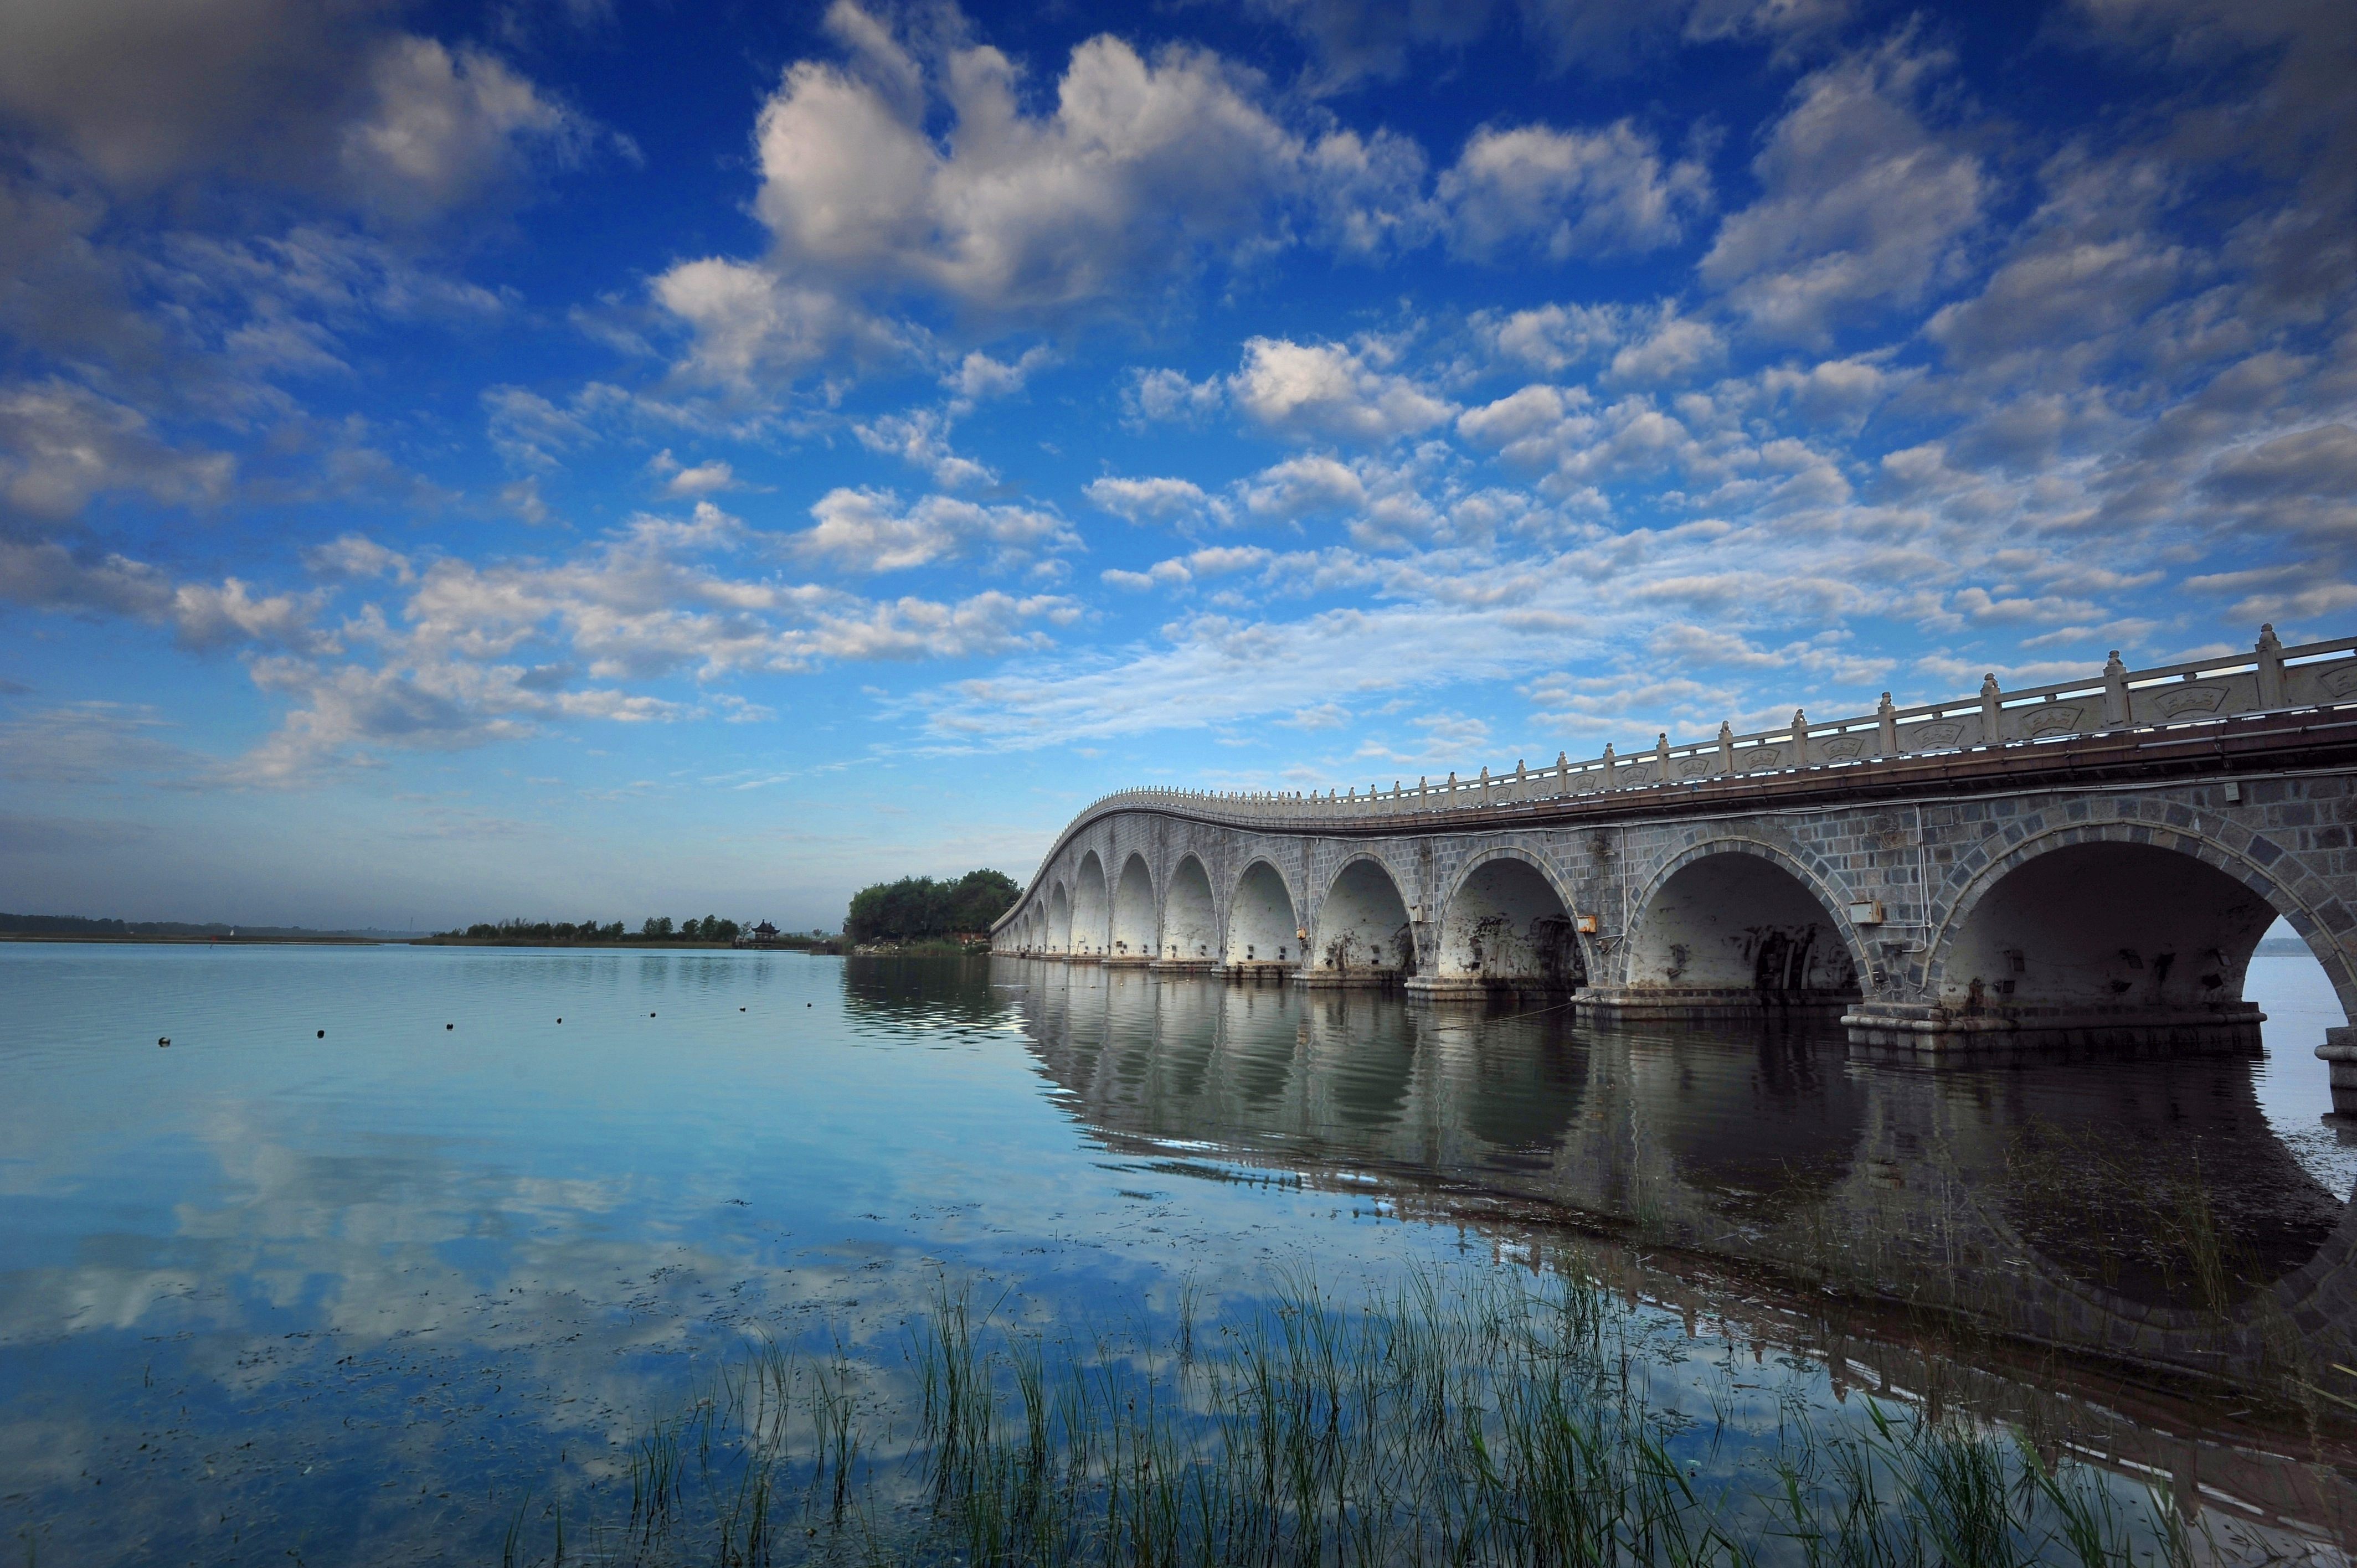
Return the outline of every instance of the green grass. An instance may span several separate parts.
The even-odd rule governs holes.
[[[573,1529],[572,1562],[748,1563],[785,1561],[1063,1564],[1791,1564],[1871,1567],[2170,1563],[2185,1559],[2168,1500],[2083,1466],[2051,1468],[2017,1434],[1859,1397],[1833,1411],[1783,1391],[1769,1412],[1741,1402],[1732,1370],[1701,1372],[1593,1282],[1469,1269],[1418,1274],[1395,1294],[1344,1304],[1298,1277],[1251,1310],[1206,1323],[1189,1286],[1168,1329],[1052,1337],[1002,1324],[966,1290],[943,1287],[894,1368],[760,1350],[683,1415],[648,1426],[630,1453],[630,1517]]]

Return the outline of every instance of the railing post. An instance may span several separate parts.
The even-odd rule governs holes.
[[[1735,770],[1733,736],[1730,721],[1723,720],[1717,739],[1719,760],[1719,771],[1722,776],[1732,776]]]
[[[1558,798],[1569,796],[1567,753],[1560,749],[1555,768],[1555,793]]]
[[[1791,732],[1794,753],[1793,767],[1803,767],[1807,765],[1807,746],[1809,727],[1804,711],[1796,708],[1792,723]]]
[[[1983,725],[1982,744],[1987,746],[2002,745],[2002,693],[1992,671],[1986,673],[1980,694]]]
[[[2117,650],[2110,650],[2104,674],[2107,728],[2126,727],[2130,722],[2131,706],[2126,670]]]
[[[1608,741],[1601,757],[1601,768],[1602,774],[1601,789],[1608,791],[1615,788],[1614,773],[1616,760],[1613,745]]]
[[[1458,789],[1458,777],[1452,769],[1448,778],[1447,789],[1443,801],[1443,809],[1453,809],[1457,804],[1456,796]]]
[[[2259,703],[2264,710],[2285,706],[2282,653],[2282,647],[2271,624],[2264,624],[2255,647]]]
[[[1878,755],[1890,758],[1899,755],[1899,746],[1895,709],[1890,693],[1887,691],[1881,695],[1878,710]]]
[[[1512,800],[1514,803],[1526,803],[1529,799],[1526,772],[1523,759],[1518,757]]]
[[[1480,806],[1485,809],[1490,805],[1491,789],[1490,771],[1484,764],[1480,776]]]

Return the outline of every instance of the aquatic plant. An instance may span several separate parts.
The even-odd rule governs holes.
[[[685,1412],[649,1424],[630,1449],[630,1518],[572,1530],[574,1561],[638,1563],[815,1562],[1093,1564],[1804,1564],[1809,1568],[2165,1563],[2183,1559],[2169,1499],[2084,1464],[2046,1461],[2022,1434],[1868,1395],[1830,1411],[1783,1389],[1773,1414],[1747,1417],[1731,1371],[1711,1388],[1706,1415],[1660,1397],[1683,1350],[1591,1278],[1468,1269],[1416,1273],[1394,1292],[1343,1304],[1306,1276],[1284,1278],[1265,1300],[1206,1321],[1189,1282],[1174,1325],[1054,1337],[1002,1320],[968,1288],[942,1285],[895,1368],[863,1363],[839,1344],[823,1357],[759,1347]]]

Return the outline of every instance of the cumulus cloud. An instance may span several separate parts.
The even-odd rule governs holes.
[[[72,154],[111,186],[132,193],[199,172],[295,185],[403,224],[431,219],[510,185],[532,170],[578,162],[597,129],[493,55],[388,28],[377,6],[323,7],[281,0],[202,0],[167,5],[146,0],[92,0],[90,4],[26,5],[11,17],[10,48],[0,58],[0,113]]]
[[[717,492],[740,488],[730,463],[715,458],[694,466],[682,466],[667,447],[657,454],[647,465],[648,470],[662,479],[663,493],[673,497],[694,499]]]
[[[1318,511],[1353,509],[1367,500],[1367,490],[1355,471],[1331,457],[1313,455],[1290,459],[1262,471],[1243,486],[1244,502],[1254,515],[1289,521]]]
[[[1135,524],[1177,525],[1215,512],[1218,503],[1192,481],[1175,478],[1132,478],[1107,477],[1092,481],[1082,491],[1093,505]]]
[[[1246,341],[1242,367],[1227,382],[1235,405],[1264,430],[1297,438],[1323,438],[1372,444],[1428,430],[1447,421],[1457,412],[1452,404],[1421,389],[1411,379],[1385,369],[1396,357],[1387,346],[1370,341],[1354,346],[1297,343],[1287,339],[1256,337]]]
[[[903,570],[983,553],[999,568],[1018,565],[1039,554],[1078,548],[1081,541],[1063,520],[1051,512],[1011,506],[986,506],[934,494],[905,507],[892,491],[838,487],[811,507],[816,525],[791,538],[798,552],[849,570],[874,572]]]
[[[820,360],[843,351],[873,362],[914,358],[922,347],[913,329],[866,310],[834,291],[792,281],[762,266],[718,258],[705,258],[677,264],[654,280],[652,290],[659,304],[690,328],[693,339],[683,369],[693,379],[743,393],[799,376]]]
[[[1707,171],[1698,160],[1666,161],[1653,138],[1624,119],[1596,132],[1565,131],[1544,125],[1480,128],[1467,143],[1457,163],[1439,177],[1437,195],[1449,210],[1449,242],[1458,253],[1480,259],[1501,259],[1528,247],[1557,261],[1652,250],[1678,242],[1690,221],[1712,202]]]
[[[1035,346],[1009,362],[997,360],[979,350],[969,351],[952,371],[942,377],[942,384],[952,392],[952,412],[966,412],[985,401],[1012,395],[1021,391],[1032,375],[1053,361],[1052,352],[1044,346]]]
[[[338,149],[338,166],[356,198],[376,215],[413,223],[476,199],[485,192],[516,181],[534,167],[577,165],[592,139],[592,129],[580,116],[546,97],[495,57],[477,49],[453,52],[431,38],[402,37],[380,44],[367,71],[373,100],[364,115],[345,127]]]
[[[1545,305],[1508,313],[1478,313],[1469,323],[1476,339],[1492,356],[1551,373],[1600,361],[1606,381],[1630,384],[1658,384],[1687,381],[1721,363],[1728,349],[1723,334],[1711,322],[1683,313],[1677,301],[1663,298],[1648,306],[1616,303]]]
[[[1299,156],[1299,142],[1258,104],[1251,81],[1211,52],[1171,46],[1149,59],[1109,35],[1088,39],[1072,51],[1048,113],[1029,113],[1017,66],[996,48],[978,44],[920,55],[850,0],[836,0],[825,22],[846,58],[794,63],[760,113],[754,137],[762,178],[753,207],[774,238],[772,283],[789,274],[845,295],[897,287],[996,316],[1048,319],[1131,295],[1251,234]],[[694,319],[704,340],[745,334],[758,324],[706,311]],[[668,274],[658,294],[674,310],[699,290],[676,288]],[[926,123],[936,106],[951,129],[938,138]],[[731,288],[742,299],[770,292],[740,279]],[[756,315],[819,315],[805,300],[799,310]],[[744,350],[706,349],[706,354],[744,359]]]
[[[142,413],[61,379],[0,386],[0,492],[11,509],[38,519],[62,520],[78,516],[95,494],[135,490],[160,503],[198,507],[217,505],[227,498],[236,475],[236,460],[229,454],[180,447],[166,440]]]
[[[1980,220],[1994,184],[1975,156],[1948,145],[1927,129],[1915,105],[1932,77],[1948,67],[1944,56],[1916,51],[1905,38],[1811,74],[1793,91],[1792,104],[1752,164],[1764,193],[1757,203],[1727,217],[1697,270],[1757,331],[1772,338],[1818,342],[1831,336],[1836,318],[1847,323],[1918,301],[1958,267],[1960,238]]]
[[[899,457],[928,473],[935,484],[951,489],[997,483],[995,470],[953,452],[948,443],[948,419],[934,410],[920,409],[854,424],[854,435],[870,450]]]
[[[1140,422],[1194,422],[1218,410],[1225,402],[1226,383],[1216,375],[1198,382],[1171,368],[1135,371],[1124,394],[1125,410],[1133,420]]]

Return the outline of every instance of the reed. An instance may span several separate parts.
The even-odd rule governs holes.
[[[1051,1337],[1003,1322],[967,1288],[942,1285],[907,1343],[906,1410],[881,1392],[884,1369],[861,1367],[839,1346],[825,1359],[760,1349],[679,1421],[651,1425],[632,1449],[629,1525],[572,1544],[576,1562],[754,1563],[779,1561],[1081,1565],[1533,1564],[1544,1568],[1784,1563],[1829,1568],[2011,1568],[2038,1562],[2113,1566],[2179,1560],[2169,1499],[2075,1463],[2047,1464],[2020,1435],[1863,1396],[1835,1410],[1783,1391],[1770,1416],[1744,1404],[1729,1357],[1706,1401],[1663,1396],[1696,1387],[1695,1348],[1584,1277],[1467,1269],[1415,1273],[1395,1290],[1345,1302],[1301,1274],[1244,1309],[1205,1316],[1190,1283],[1170,1325]]]

